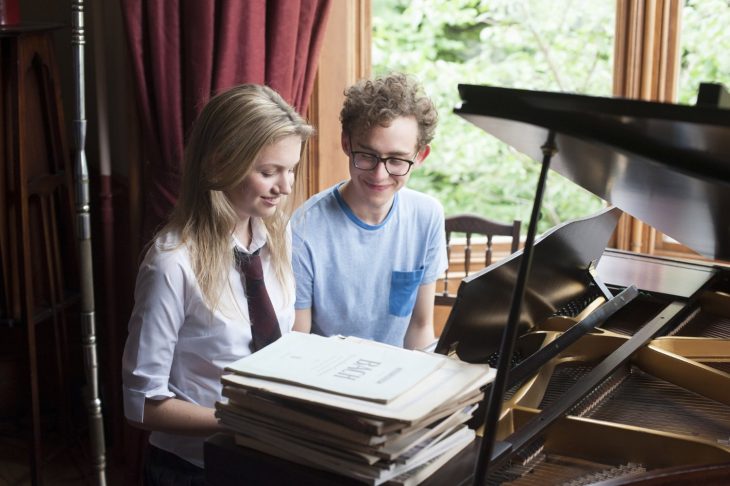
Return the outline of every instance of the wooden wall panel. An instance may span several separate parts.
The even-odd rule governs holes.
[[[317,129],[317,135],[309,146],[307,166],[298,186],[299,194],[308,197],[348,177],[348,160],[341,148],[339,114],[343,98],[344,89],[359,79],[369,76],[371,71],[370,53],[371,49],[371,0],[338,0],[333,2],[320,56],[318,73],[307,118]]]

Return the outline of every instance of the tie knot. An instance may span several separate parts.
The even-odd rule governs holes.
[[[252,254],[248,254],[235,248],[234,251],[234,255],[237,269],[245,276],[247,280],[264,280],[261,258],[258,250]]]

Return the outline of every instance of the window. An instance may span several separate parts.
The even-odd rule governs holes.
[[[416,75],[436,102],[441,117],[431,154],[422,168],[414,172],[408,185],[439,198],[448,214],[471,212],[502,221],[529,220],[540,164],[529,159],[451,112],[458,100],[457,84],[464,83],[609,96],[612,90],[612,68],[615,3],[603,0],[577,1],[565,0],[454,0],[447,2],[440,0],[373,0],[373,72],[377,74],[398,70]],[[593,213],[603,205],[601,200],[554,172],[550,172],[543,205],[540,232],[563,221]]]

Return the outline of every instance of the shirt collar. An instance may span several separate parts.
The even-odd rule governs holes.
[[[232,235],[232,241],[231,248],[237,247],[246,253],[253,253],[259,250],[266,244],[268,233],[267,229],[262,219],[258,217],[251,217],[252,237],[251,242],[248,248],[245,247],[235,235]]]

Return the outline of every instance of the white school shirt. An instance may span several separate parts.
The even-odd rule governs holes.
[[[240,275],[232,263],[228,278],[230,290],[224,291],[219,308],[213,313],[206,305],[192,269],[187,248],[179,244],[179,235],[169,234],[158,238],[148,251],[138,273],[135,290],[135,305],[129,323],[129,333],[122,360],[124,410],[127,419],[144,423],[144,399],[162,399],[173,397],[207,407],[212,408],[216,401],[222,400],[220,379],[225,366],[251,353],[251,331],[246,298]],[[294,284],[292,278],[283,289],[275,275],[266,241],[267,231],[260,218],[252,218],[253,235],[250,247],[245,249],[234,237],[231,243],[231,253],[236,245],[245,252],[253,252],[260,248],[265,283],[283,333],[291,331],[294,320]],[[150,436],[150,443],[203,468],[203,437],[184,436],[154,431]]]

